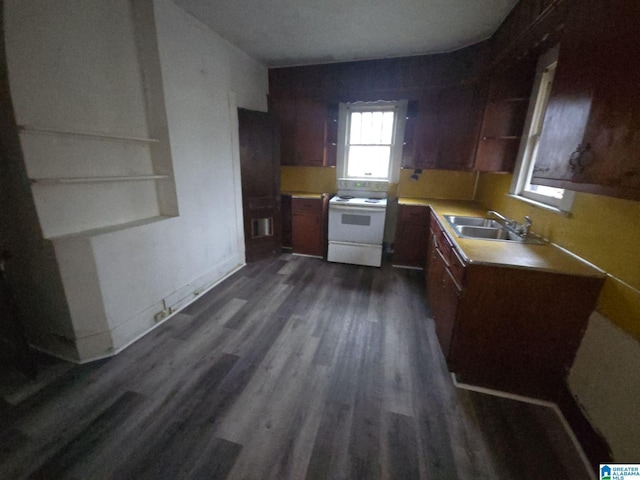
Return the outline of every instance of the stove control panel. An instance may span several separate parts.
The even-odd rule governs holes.
[[[337,186],[339,190],[356,190],[375,192],[386,192],[388,188],[388,182],[379,180],[371,180],[355,179],[339,178]]]

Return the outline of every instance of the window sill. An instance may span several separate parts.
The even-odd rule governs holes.
[[[562,216],[569,217],[571,216],[571,213],[567,211],[564,211],[556,207],[540,202],[519,195],[508,193],[506,196],[513,199],[532,205],[539,208]]]

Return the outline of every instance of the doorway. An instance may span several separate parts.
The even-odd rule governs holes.
[[[278,129],[270,114],[239,108],[238,113],[242,195],[246,261],[250,263],[280,253],[281,249],[280,171],[280,149]]]

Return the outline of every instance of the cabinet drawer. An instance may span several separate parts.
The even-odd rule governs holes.
[[[462,285],[464,277],[465,271],[465,264],[461,257],[456,248],[452,248],[450,257],[449,258],[449,268],[453,277],[457,281],[458,285]]]
[[[442,229],[439,222],[437,218],[433,212],[431,212],[429,220],[429,224],[430,226],[431,232],[437,236],[439,232],[443,231],[442,230]]]
[[[443,254],[448,266],[451,264],[451,259],[453,256],[454,247],[451,241],[447,235],[442,231],[440,231],[438,242],[439,247]]]
[[[295,198],[295,196],[292,200],[292,210],[293,214],[303,214],[307,213],[312,214],[322,214],[322,201],[319,199]]]

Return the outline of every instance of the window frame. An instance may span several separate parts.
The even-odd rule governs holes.
[[[337,159],[336,164],[338,178],[347,178],[357,180],[366,180],[385,181],[393,183],[399,183],[400,170],[408,100],[388,101],[339,103]],[[376,111],[393,111],[395,114],[388,173],[386,177],[356,176],[348,176],[348,161],[347,157],[350,126],[350,112],[374,112]]]
[[[531,96],[519,152],[514,171],[513,178],[509,192],[511,197],[560,213],[569,213],[572,207],[575,193],[565,188],[561,199],[526,190],[531,185],[530,181],[534,166],[546,111],[557,64],[559,44],[540,56],[537,64],[535,81]],[[550,81],[548,75],[553,75]]]

